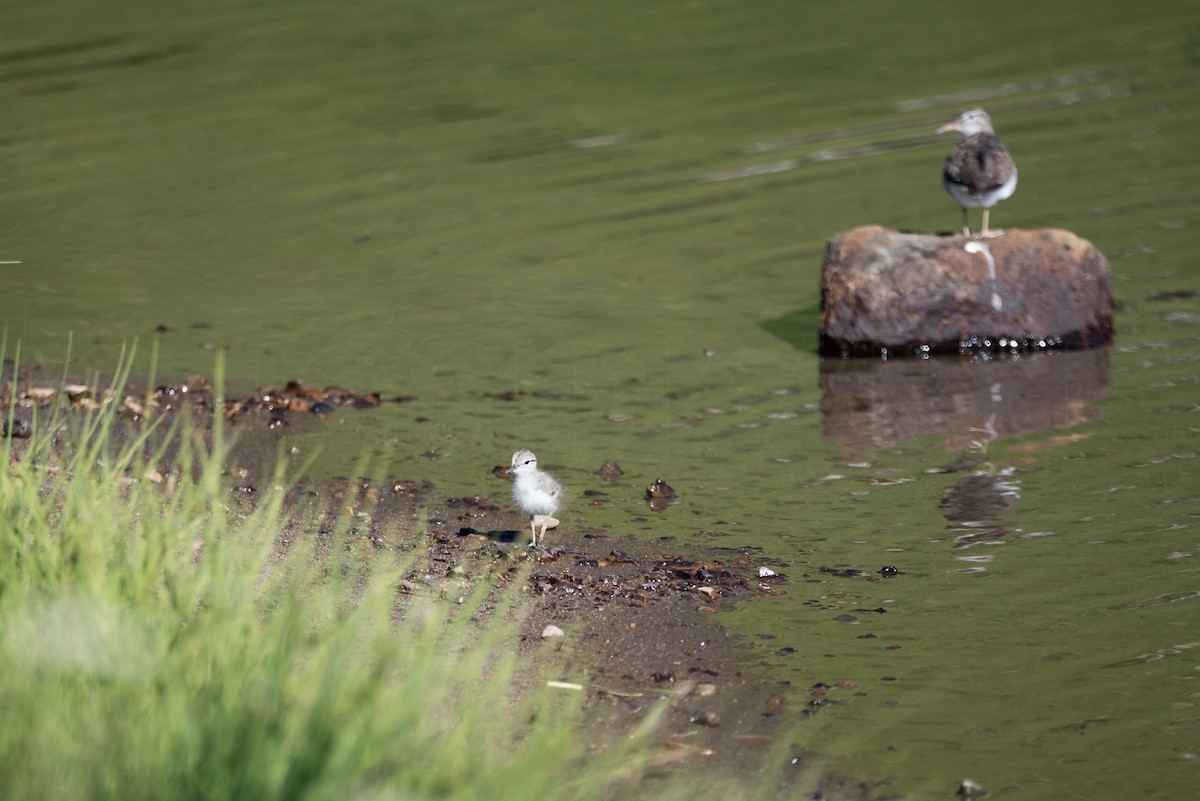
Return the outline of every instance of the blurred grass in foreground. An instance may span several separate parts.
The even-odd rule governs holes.
[[[367,567],[338,546],[319,554],[313,537],[301,537],[281,551],[283,482],[278,476],[251,508],[236,509],[222,475],[228,450],[216,425],[211,445],[186,425],[164,437],[149,437],[149,427],[116,436],[116,402],[91,412],[59,408],[35,422],[32,438],[18,443],[5,435],[0,451],[0,779],[5,799],[383,799],[581,799],[609,797],[614,783],[640,763],[625,747],[585,756],[577,732],[579,696],[537,690],[517,699],[512,692],[517,635],[510,595],[484,617],[485,583],[461,606],[418,596],[406,598],[402,615],[396,589],[404,568],[381,555]],[[163,461],[166,444],[177,443],[169,476],[147,480],[147,470]]]

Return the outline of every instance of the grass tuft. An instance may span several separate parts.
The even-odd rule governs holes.
[[[517,615],[511,594],[485,613],[485,585],[459,606],[430,597],[397,598],[404,567],[382,557],[368,569],[339,563],[345,548],[318,549],[315,535],[279,548],[285,484],[278,476],[252,508],[235,504],[223,478],[228,445],[217,435],[210,444],[186,425],[166,437],[150,437],[151,425],[116,437],[116,403],[89,413],[58,408],[36,420],[32,437],[20,443],[4,438],[0,482],[0,780],[10,801],[41,799],[256,799],[601,799],[636,762],[627,751],[587,759],[576,732],[579,699],[572,693],[513,695]],[[149,470],[163,461],[162,439],[175,443],[169,477],[151,481]],[[129,366],[125,360],[112,389],[116,399]]]

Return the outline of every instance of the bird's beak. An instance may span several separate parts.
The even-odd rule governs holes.
[[[942,126],[935,130],[935,134],[941,134],[953,131],[959,130],[957,123],[957,121],[955,121]]]

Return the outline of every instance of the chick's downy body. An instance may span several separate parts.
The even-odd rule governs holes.
[[[536,547],[539,537],[537,528],[538,518],[541,518],[541,535],[543,539],[549,523],[549,519],[558,509],[564,493],[564,487],[553,475],[539,469],[536,455],[528,450],[519,450],[513,454],[510,471],[514,477],[513,490],[513,500],[522,511],[531,516],[531,527],[533,531],[533,543]]]

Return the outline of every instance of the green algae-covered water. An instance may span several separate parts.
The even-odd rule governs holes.
[[[907,798],[947,797],[968,776],[1003,798],[1188,798],[1200,776],[1200,195],[1200,12],[1193,3],[1016,3],[994,8],[949,3],[521,2],[97,4],[5,4],[0,40],[0,261],[0,308],[0,317],[25,360],[83,368],[111,369],[123,342],[157,340],[160,376],[208,372],[221,348],[235,389],[300,380],[418,397],[413,403],[342,415],[293,444],[323,454],[317,473],[342,474],[370,450],[397,476],[432,478],[446,496],[505,491],[489,470],[524,445],[575,489],[607,492],[594,507],[576,496],[561,530],[589,526],[758,548],[765,563],[790,576],[785,591],[721,617],[761,646],[760,669],[797,687],[852,682],[809,720],[793,705],[795,739]],[[953,143],[931,131],[970,105],[986,106],[1021,169],[1017,193],[993,212],[996,227],[1068,227],[1110,257],[1118,304],[1113,348],[988,362],[847,365],[815,356],[818,273],[828,236],[868,222],[912,230],[952,230],[959,212],[940,186],[940,163]],[[662,514],[641,504],[643,486],[662,475],[681,497]],[[622,483],[603,488],[591,472],[611,457],[627,471]],[[855,569],[877,580],[819,571]]]

